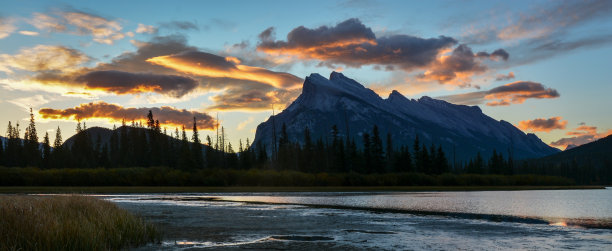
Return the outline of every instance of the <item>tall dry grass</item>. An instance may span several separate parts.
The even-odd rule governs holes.
[[[71,195],[63,196],[0,195],[0,250],[114,250],[137,246],[159,240],[159,235],[153,226],[123,209],[110,202],[90,197]]]

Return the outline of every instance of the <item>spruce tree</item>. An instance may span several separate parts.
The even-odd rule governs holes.
[[[29,124],[25,131],[24,142],[24,149],[25,159],[26,165],[33,166],[40,166],[41,155],[35,123],[34,116],[32,108],[30,108],[30,119]]]
[[[193,124],[192,145],[192,154],[194,159],[194,163],[197,169],[198,168],[203,168],[204,164],[201,141],[200,142],[199,135],[197,125],[196,117],[194,115],[193,120]]]
[[[377,125],[374,125],[372,132],[372,161],[373,167],[375,172],[379,172],[380,173],[384,172],[384,154],[382,140],[380,136],[379,131]]]
[[[364,147],[363,152],[364,161],[363,163],[364,167],[361,169],[363,170],[367,173],[372,173],[373,169],[372,162],[372,145],[370,137],[371,136],[367,133],[363,133],[363,143]]]
[[[51,152],[51,148],[50,143],[49,136],[48,132],[46,132],[43,141],[43,150],[42,163],[41,167],[44,168],[49,168],[50,166]]]

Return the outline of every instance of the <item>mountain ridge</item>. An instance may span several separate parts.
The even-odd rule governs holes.
[[[425,96],[418,99],[408,99],[396,90],[392,91],[388,98],[384,99],[370,89],[338,72],[332,72],[328,80],[316,72],[305,78],[302,93],[295,101],[279,114],[272,116],[266,121],[258,125],[254,142],[255,146],[264,144],[270,154],[272,149],[273,130],[279,135],[283,123],[287,126],[287,133],[291,141],[303,143],[303,129],[308,127],[314,139],[320,138],[329,139],[332,125],[336,125],[340,136],[360,142],[363,134],[370,131],[375,124],[380,128],[382,138],[387,133],[391,134],[395,146],[405,145],[412,146],[414,139],[418,134],[420,141],[428,145],[433,143],[442,146],[447,153],[453,152],[458,161],[465,161],[475,156],[478,151],[485,156],[491,154],[493,150],[518,158],[535,158],[553,154],[560,151],[545,144],[533,134],[526,134],[511,124],[502,120],[498,121],[484,114],[478,106],[457,105]]]

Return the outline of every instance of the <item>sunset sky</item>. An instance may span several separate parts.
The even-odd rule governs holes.
[[[340,71],[386,98],[393,89],[410,98],[428,96],[459,104],[479,105],[484,113],[498,120],[506,120],[526,132],[534,132],[547,144],[564,149],[569,144],[583,144],[612,133],[612,62],[612,1],[380,1],[360,0],[338,1],[25,1],[4,1],[0,10],[0,127],[18,120],[23,130],[27,125],[29,106],[34,109],[40,139],[48,130],[52,140],[58,125],[65,140],[75,132],[77,118],[86,122],[88,127],[121,125],[121,121],[144,120],[149,109],[169,132],[184,124],[190,129],[194,115],[204,135],[213,134],[216,114],[234,146],[239,139],[254,138],[256,126],[271,116],[273,104],[278,112],[300,94],[303,78],[314,72],[328,77],[331,71]]]

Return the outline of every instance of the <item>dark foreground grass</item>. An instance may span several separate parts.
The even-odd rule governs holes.
[[[138,246],[159,240],[160,236],[153,226],[123,209],[110,202],[90,197],[73,195],[61,196],[0,195],[0,250],[115,250]]]

